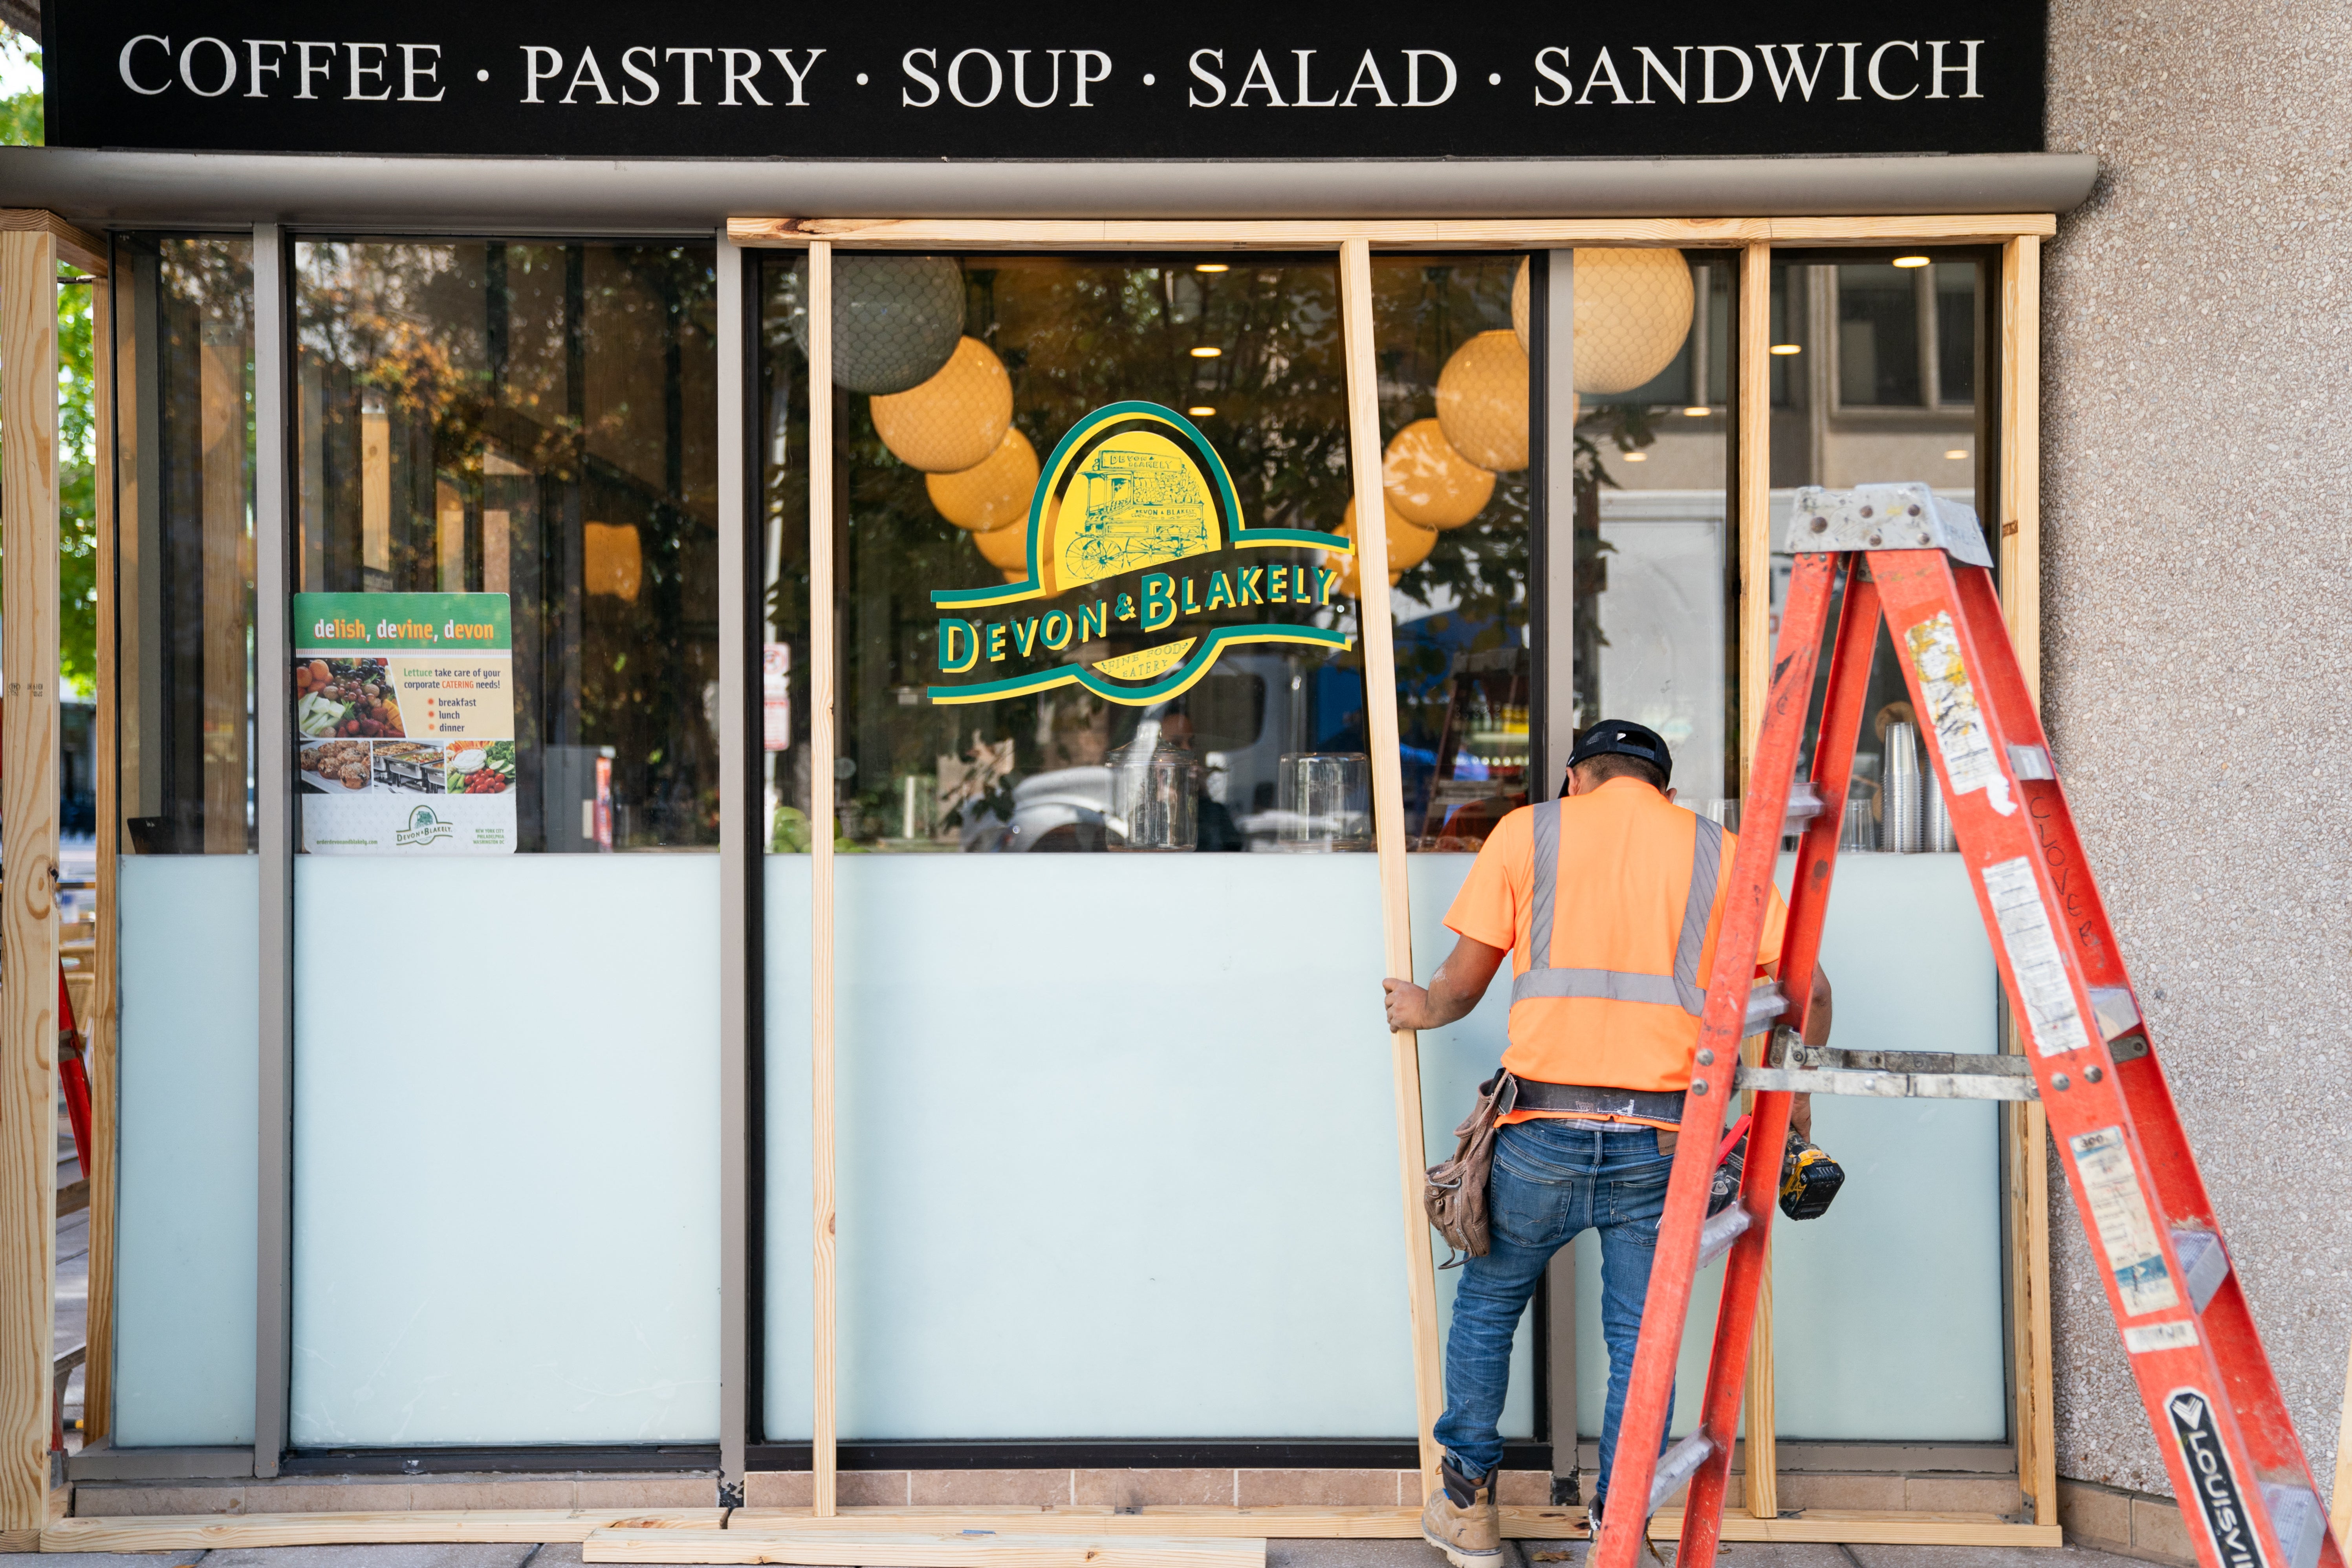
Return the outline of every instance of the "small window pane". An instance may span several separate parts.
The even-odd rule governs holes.
[[[1918,300],[1914,270],[1885,265],[1849,265],[1837,268],[1839,334],[1837,342],[1840,401],[1845,406],[1918,406],[1925,402],[1921,375]]]

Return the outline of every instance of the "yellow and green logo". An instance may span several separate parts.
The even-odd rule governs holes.
[[[1340,573],[1329,567],[1324,553],[1350,552],[1349,541],[1330,532],[1246,525],[1223,459],[1202,433],[1176,411],[1152,403],[1129,400],[1098,408],[1073,426],[1044,466],[1028,510],[1025,577],[1000,587],[936,591],[938,679],[927,691],[936,704],[985,702],[1074,684],[1114,702],[1140,706],[1173,698],[1196,682],[1228,647],[1291,642],[1344,651],[1353,639],[1339,628]]]

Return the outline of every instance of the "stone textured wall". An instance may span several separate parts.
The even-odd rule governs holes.
[[[2042,321],[2045,704],[2058,759],[2181,1110],[2313,1468],[2329,1489],[2352,1325],[2352,124],[2339,86],[2352,68],[2352,7],[2271,0],[2172,0],[2138,6],[2053,0],[2048,146],[2098,155],[2100,187],[2046,249]],[[2062,1475],[2145,1490],[2169,1491],[2087,1247],[2068,1208],[2053,1216],[2058,1467]]]

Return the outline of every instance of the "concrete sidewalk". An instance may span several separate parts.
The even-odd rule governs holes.
[[[579,1543],[539,1545],[457,1545],[315,1546],[147,1554],[0,1554],[0,1568],[574,1568],[583,1562]],[[1791,1545],[1736,1543],[1718,1549],[1727,1568],[2135,1568],[2137,1560],[2075,1547],[2054,1550],[1958,1547]],[[1268,1542],[1268,1568],[1446,1568],[1441,1553],[1419,1541],[1286,1541]],[[1504,1568],[1581,1568],[1587,1542],[1513,1542]],[[1669,1563],[1675,1549],[1667,1543],[1659,1550]],[[857,1568],[854,1559],[846,1559],[840,1568]]]

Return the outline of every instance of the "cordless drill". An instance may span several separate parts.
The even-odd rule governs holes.
[[[1812,1220],[1827,1211],[1845,1179],[1842,1167],[1827,1153],[1790,1129],[1783,1158],[1780,1201],[1780,1209],[1791,1220]],[[1750,1116],[1745,1115],[1727,1131],[1719,1149],[1707,1212],[1712,1216],[1735,1200],[1742,1175]]]

